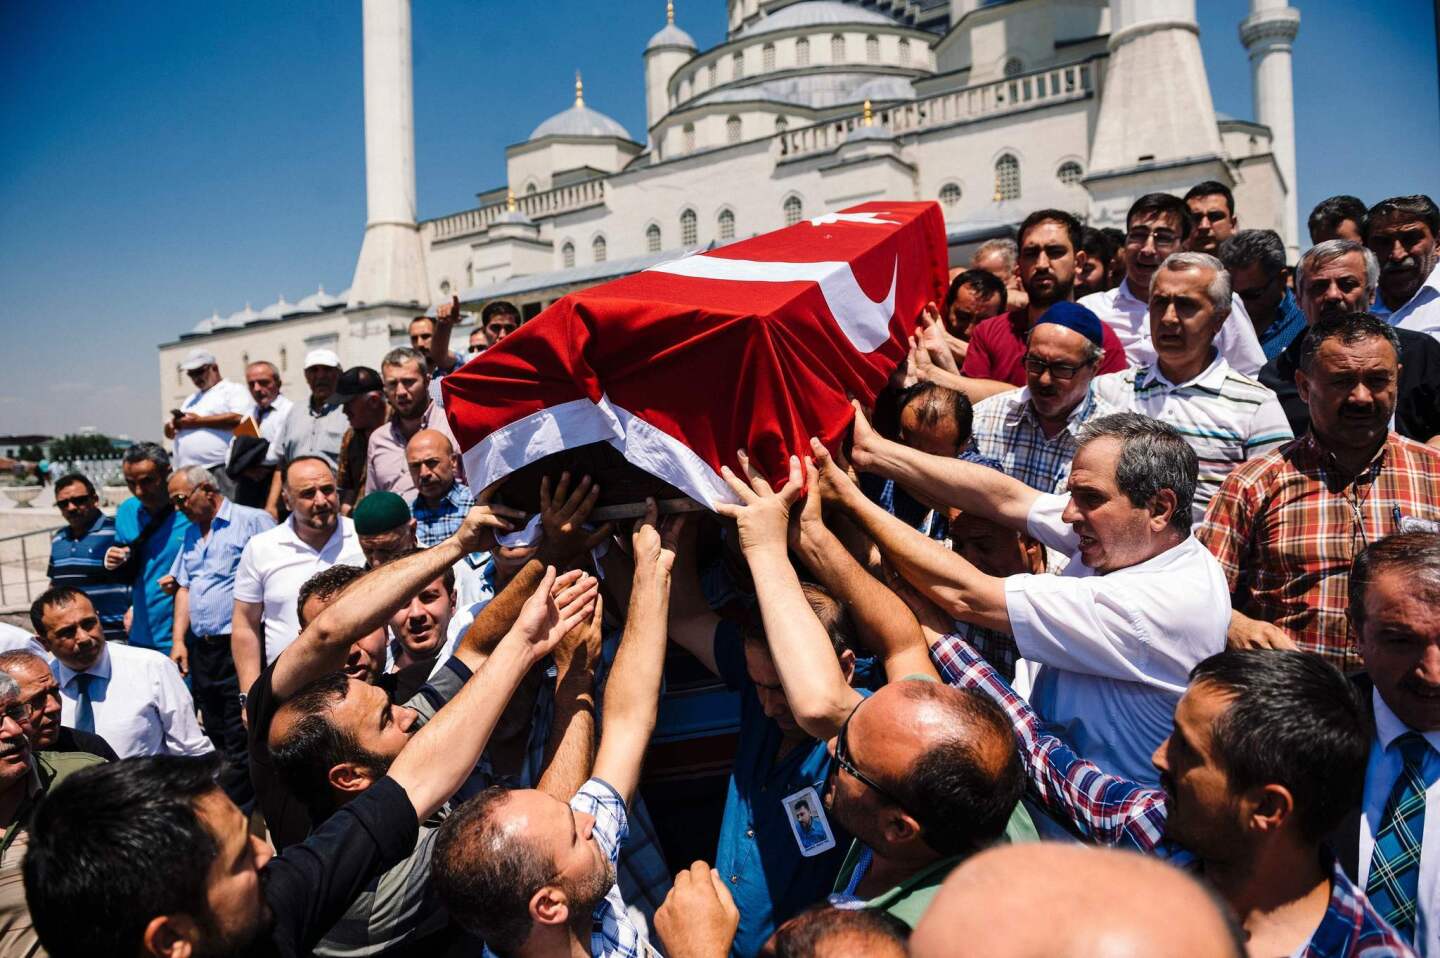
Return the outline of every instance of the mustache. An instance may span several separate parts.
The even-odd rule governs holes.
[[[1381,266],[1381,273],[1390,273],[1398,271],[1410,271],[1418,268],[1419,264],[1415,256],[1408,256],[1403,259],[1398,261],[1392,260],[1388,260]]]

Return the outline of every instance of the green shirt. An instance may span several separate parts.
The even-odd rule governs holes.
[[[893,887],[864,903],[864,908],[884,910],[913,929],[949,873],[965,859],[966,855],[957,855],[939,860]],[[1008,843],[1038,841],[1038,835],[1030,815],[1021,803],[1017,805],[1008,822],[1002,841]],[[852,844],[839,872],[834,888],[834,892],[843,892],[849,884],[863,849],[862,843],[857,838]]]

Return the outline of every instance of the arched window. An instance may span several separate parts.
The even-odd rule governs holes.
[[[961,198],[961,189],[956,183],[946,183],[940,188],[939,197],[940,202],[946,207],[953,207],[957,205]]]
[[[651,253],[655,253],[660,251],[662,242],[660,226],[652,224],[646,228],[645,234],[647,251]]]
[[[771,72],[775,70],[776,66],[776,52],[774,44],[767,43],[762,48],[762,63],[764,72]]]
[[[527,184],[524,191],[525,195],[532,195],[536,193],[537,189],[536,185],[532,182]]]
[[[733,115],[727,118],[726,125],[726,132],[727,142],[732,144],[740,142],[742,129],[740,117]]]
[[[801,67],[809,66],[810,61],[810,48],[808,38],[800,37],[796,43],[796,55],[797,65]]]
[[[727,242],[733,240],[735,236],[735,217],[732,211],[727,209],[720,212],[717,223],[719,241]]]
[[[685,209],[680,216],[681,242],[682,246],[689,247],[698,245],[698,216],[692,209]]]
[[[732,76],[736,79],[741,79],[744,75],[744,55],[742,50],[734,54],[732,60]]]
[[[696,132],[693,123],[686,123],[683,128],[683,147],[685,152],[689,153],[694,151],[696,147]]]
[[[718,62],[711,62],[708,68],[708,75],[709,87],[713,88],[718,84]]]
[[[242,366],[248,367],[250,363],[250,354],[246,351],[242,353]]]
[[[1010,57],[1005,62],[1003,66],[1003,75],[1006,77],[1013,77],[1019,75],[1023,70],[1023,65],[1020,59],[1015,57]]]
[[[1021,198],[1021,184],[1019,163],[1016,157],[1008,153],[1001,156],[995,163],[995,201],[1015,200]]]
[[[846,57],[846,47],[845,36],[838,34],[834,34],[831,39],[831,58],[833,62],[843,62]]]
[[[449,296],[451,291],[451,282],[447,279],[443,279],[439,285],[439,290],[442,296]]]
[[[802,203],[799,197],[795,196],[791,196],[785,200],[783,205],[784,225],[789,226],[797,224],[802,219]]]
[[[874,35],[868,35],[865,40],[866,58],[867,62],[873,64],[878,63],[880,58],[880,45],[878,37]]]
[[[575,265],[575,248],[573,243],[566,241],[561,248],[562,264],[564,268],[573,268]]]
[[[282,346],[279,351],[280,361],[280,367],[282,373],[288,370],[288,356],[286,347]]]
[[[903,37],[899,42],[899,61],[901,66],[907,66],[910,64],[911,52],[910,41]]]
[[[467,287],[472,287],[475,285],[474,280],[474,268],[473,263],[467,263],[465,267],[466,277],[466,283]]]
[[[1068,161],[1061,164],[1057,171],[1057,178],[1064,185],[1078,185],[1083,175],[1083,170],[1079,163],[1074,161]]]
[[[592,242],[592,258],[595,263],[602,263],[606,261],[607,257],[607,242],[603,236],[596,236]]]
[[[788,122],[786,118],[782,116],[776,118],[775,123],[775,130],[777,134],[786,132],[788,128]]]

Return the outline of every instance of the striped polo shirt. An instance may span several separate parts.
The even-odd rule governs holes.
[[[51,552],[47,575],[52,585],[75,588],[85,593],[91,600],[99,616],[107,638],[124,640],[126,635],[123,623],[124,615],[130,604],[130,585],[116,580],[104,568],[103,559],[106,551],[115,544],[116,528],[114,518],[98,512],[96,520],[84,535],[75,538],[67,525],[52,535]]]
[[[1231,471],[1242,462],[1262,456],[1293,438],[1293,433],[1275,394],[1256,380],[1234,370],[1218,352],[1209,366],[1195,378],[1180,384],[1171,383],[1155,364],[1095,377],[1091,390],[1117,409],[1144,414],[1172,426],[1189,442],[1198,457],[1198,479],[1194,499],[1194,522],[1202,521],[1208,504]]]

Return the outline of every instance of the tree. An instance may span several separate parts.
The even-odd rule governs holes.
[[[17,454],[17,458],[23,461],[35,462],[44,457],[42,448],[35,444],[29,444],[19,447]]]
[[[100,434],[72,434],[58,438],[51,443],[51,459],[59,461],[70,461],[89,458],[115,458],[117,452],[110,438]]]

